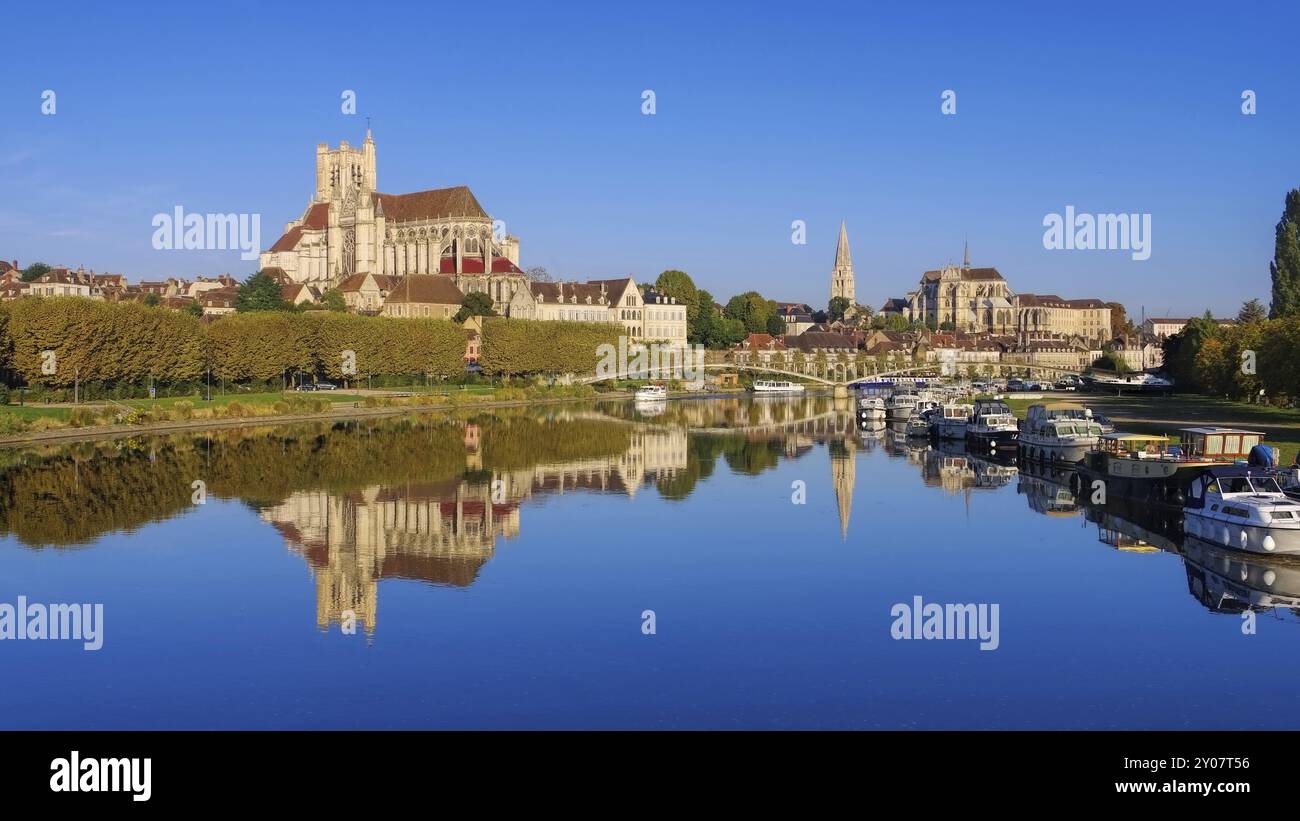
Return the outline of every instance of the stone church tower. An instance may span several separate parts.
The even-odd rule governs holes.
[[[845,224],[841,222],[834,267],[831,276],[831,298],[840,297],[847,298],[851,310],[856,304],[855,284],[853,268]]]

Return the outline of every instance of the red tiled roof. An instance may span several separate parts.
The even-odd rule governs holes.
[[[303,229],[300,227],[294,227],[285,233],[270,249],[271,252],[279,252],[293,250],[297,245],[301,238]]]
[[[232,287],[224,287],[206,291],[199,295],[198,299],[201,305],[208,307],[233,307],[238,294],[238,288]]]
[[[337,288],[341,291],[346,292],[359,291],[367,277],[373,277],[376,284],[381,290],[388,291],[401,281],[400,277],[391,275],[358,273],[350,276],[342,281]]]
[[[488,216],[467,186],[451,187],[397,195],[378,193],[371,194],[374,201],[381,208],[386,219],[397,222],[413,221],[449,217],[475,217],[484,218]]]
[[[303,220],[303,228],[314,230],[323,230],[328,227],[329,209],[329,203],[318,203],[310,206]]]
[[[492,274],[523,274],[524,272],[512,263],[509,259],[495,255],[492,260]],[[483,274],[484,266],[481,256],[462,256],[462,273],[471,274]],[[455,256],[443,256],[440,260],[439,272],[445,274],[451,274],[455,272]]]
[[[598,284],[587,283],[557,282],[547,283],[529,282],[530,293],[540,302],[551,303],[608,305],[611,293],[603,292]]]
[[[451,305],[460,305],[465,296],[448,277],[437,275],[417,275],[406,276],[391,290],[387,299],[387,303],[421,303]]]

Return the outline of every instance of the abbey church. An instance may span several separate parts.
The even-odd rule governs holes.
[[[316,148],[315,193],[301,217],[287,224],[284,234],[259,258],[262,270],[279,268],[290,281],[326,290],[359,273],[393,277],[428,274],[448,276],[462,293],[481,292],[489,295],[500,311],[506,307],[517,290],[526,289],[527,278],[519,266],[519,240],[512,236],[496,237],[493,222],[468,187],[460,186],[400,194],[385,194],[377,190],[376,147],[369,128],[361,147],[353,147],[343,140],[335,150],[322,143]]]

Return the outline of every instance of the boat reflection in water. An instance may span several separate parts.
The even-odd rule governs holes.
[[[921,452],[924,460],[923,476],[926,486],[941,487],[949,492],[977,489],[995,489],[1008,485],[1018,474],[1014,454],[987,456],[970,454],[963,440],[940,440]]]
[[[1051,517],[1071,517],[1079,515],[1080,508],[1072,487],[1072,480],[1076,473],[1072,470],[1037,461],[1022,461],[1020,465],[1017,492],[1025,496],[1030,509],[1037,513]]]
[[[1181,515],[1158,506],[1137,503],[1121,498],[1109,500],[1107,505],[1084,505],[1086,519],[1098,525],[1098,540],[1120,551],[1151,554],[1166,553],[1181,557],[1187,577],[1189,593],[1210,612],[1223,614],[1240,614],[1249,611],[1279,615],[1285,612],[1300,618],[1300,561],[1292,556],[1266,556],[1227,549],[1183,532]]]
[[[1300,617],[1300,562],[1286,557],[1267,557],[1224,549],[1190,535],[1183,540],[1182,549],[1190,594],[1209,610],[1216,613],[1237,614],[1247,611],[1283,613],[1277,611],[1287,611],[1291,616]]]

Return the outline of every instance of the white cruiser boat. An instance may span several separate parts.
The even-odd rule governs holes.
[[[916,410],[920,400],[919,395],[912,393],[894,393],[886,402],[886,417],[888,422],[907,422]]]
[[[937,436],[942,439],[965,440],[967,431],[968,423],[973,411],[973,405],[962,403],[949,403],[943,405],[938,413],[932,415]]]
[[[782,394],[797,393],[802,393],[805,389],[803,385],[787,381],[759,380],[754,382],[751,389],[756,393],[764,393],[771,394],[778,393]]]
[[[1031,405],[1018,437],[1018,450],[1022,458],[1035,461],[1075,464],[1088,452],[1097,446],[1101,435],[1100,425],[1091,419],[1091,412],[1081,405],[1064,401]]]
[[[1300,504],[1285,495],[1274,477],[1259,470],[1239,465],[1226,465],[1208,469],[1193,479],[1189,487],[1184,514],[1184,533],[1219,546],[1256,553],[1281,554],[1300,554]]]
[[[667,397],[667,392],[665,386],[657,384],[651,384],[642,387],[635,392],[635,400],[640,402],[655,401],[664,401]]]
[[[1000,400],[976,400],[966,432],[967,438],[978,445],[977,450],[987,450],[1005,446],[1014,446],[1019,436],[1019,423],[1007,404]]]
[[[885,401],[879,397],[873,396],[863,396],[858,399],[856,415],[859,427],[873,427],[884,424],[886,420],[886,410]]]
[[[1168,393],[1173,389],[1173,383],[1171,379],[1143,372],[1131,374],[1109,376],[1093,376],[1089,386],[1098,391],[1135,392]]]

